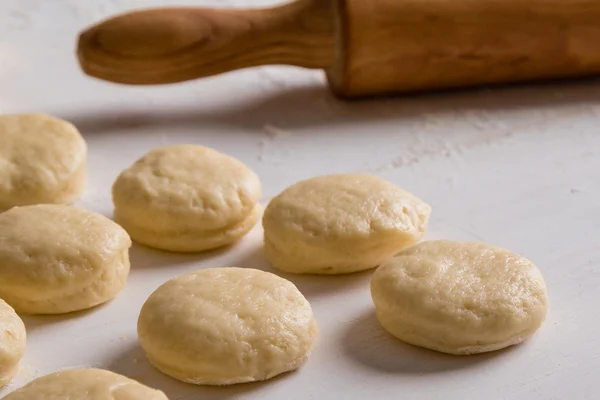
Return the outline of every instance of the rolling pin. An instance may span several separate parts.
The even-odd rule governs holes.
[[[275,64],[325,70],[329,86],[336,95],[347,98],[506,83],[588,76],[600,73],[600,0],[299,0],[267,9],[166,8],[136,11],[104,21],[84,31],[79,37],[78,58],[83,71],[91,76],[118,83],[140,85],[175,83],[205,77],[243,68]]]

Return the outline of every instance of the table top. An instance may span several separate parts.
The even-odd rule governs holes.
[[[322,72],[288,67],[260,67],[189,83],[155,87],[121,87],[87,78],[79,70],[74,57],[75,36],[83,27],[113,13],[137,7],[169,4],[169,0],[114,0],[87,2],[76,0],[3,0],[0,6],[0,112],[46,112],[72,121],[82,132],[89,145],[89,186],[79,205],[112,217],[110,188],[118,173],[151,148],[176,143],[200,143],[239,158],[258,173],[264,186],[262,204],[297,180],[330,173],[361,172],[377,175],[415,193],[432,205],[433,213],[426,237],[484,241],[511,249],[533,260],[544,273],[549,288],[550,312],[541,330],[526,344],[504,351],[474,357],[452,357],[404,345],[384,332],[375,320],[368,285],[371,272],[339,277],[284,276],[293,281],[312,303],[322,335],[306,365],[298,371],[264,383],[218,388],[200,387],[178,383],[151,368],[136,340],[136,320],[143,301],[162,282],[185,271],[220,266],[237,266],[269,269],[261,254],[262,232],[259,225],[234,248],[197,255],[168,254],[135,245],[131,250],[132,269],[127,287],[113,302],[89,311],[66,316],[27,317],[28,347],[19,375],[4,394],[34,378],[63,368],[89,366],[107,368],[166,391],[171,400],[206,399],[424,399],[597,399],[600,394],[600,321],[597,310],[600,299],[600,133],[600,80],[465,91],[344,103],[329,95]],[[180,1],[176,4],[263,5],[270,1]]]

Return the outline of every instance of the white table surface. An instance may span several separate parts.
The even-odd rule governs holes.
[[[485,241],[506,247],[531,258],[543,272],[548,283],[551,306],[546,324],[528,343],[509,350],[481,356],[457,358],[410,347],[390,337],[376,324],[368,287],[370,273],[324,278],[283,275],[294,282],[312,303],[322,334],[307,364],[297,372],[263,383],[220,388],[199,387],[178,383],[152,369],[136,341],[136,319],[142,303],[157,286],[175,275],[198,268],[241,266],[269,269],[260,252],[262,231],[259,225],[234,248],[201,255],[171,255],[135,245],[131,251],[132,271],[126,288],[116,300],[90,311],[66,316],[24,318],[28,329],[28,348],[18,377],[1,395],[40,375],[70,367],[92,366],[112,369],[165,391],[171,400],[196,399],[479,399],[600,399],[600,321],[598,310],[600,299],[600,81],[529,86],[348,103],[337,101],[328,94],[321,72],[284,67],[259,68],[179,85],[143,88],[112,85],[82,76],[72,55],[77,31],[98,19],[126,9],[164,4],[169,0],[1,0],[0,5],[0,109],[1,113],[39,111],[66,118],[78,125],[89,145],[89,187],[79,205],[111,217],[110,186],[119,172],[152,147],[178,143],[196,143],[210,146],[241,159],[259,174],[264,184],[263,203],[295,181],[321,174],[345,172],[373,173],[413,192],[433,205],[433,214],[427,237]],[[269,1],[181,1],[177,4],[263,5]]]

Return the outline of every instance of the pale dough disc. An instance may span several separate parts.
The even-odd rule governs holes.
[[[359,174],[341,174],[318,177],[300,182],[288,188],[272,200],[266,209],[263,218],[265,253],[271,264],[278,269],[294,273],[329,274],[343,274],[374,268],[400,251],[416,243],[425,232],[431,210],[430,206],[411,194],[380,178]]]
[[[372,278],[371,291],[378,319],[384,328],[399,339],[411,344],[450,354],[465,355],[493,351],[521,343],[536,331],[544,321],[548,303],[545,282],[539,270],[528,260],[507,250],[482,243],[441,240],[420,243],[397,256],[378,269]]]
[[[21,388],[7,395],[3,400],[169,400],[163,392],[150,388],[124,376],[109,371],[97,369],[73,369],[58,372],[38,378]]]
[[[0,215],[0,290],[0,296],[20,313],[33,314],[53,314],[66,313],[89,308],[105,302],[116,296],[124,286],[130,268],[128,250],[132,242],[124,229],[104,216],[68,205],[34,205],[14,208]]]
[[[258,220],[261,210],[258,204],[261,193],[261,183],[256,174],[238,160],[212,149],[196,145],[175,145],[152,150],[120,174],[113,186],[113,197],[115,218],[130,234],[135,241],[148,246],[170,251],[183,252],[195,252],[207,250],[233,243],[248,233]]]
[[[17,114],[0,116],[0,211],[19,205],[50,203],[71,203],[80,196],[85,186],[87,149],[85,141],[73,125],[65,121],[43,114]]]
[[[16,313],[13,308],[0,299],[0,387],[9,383],[17,371],[19,362],[25,352],[26,344],[26,331],[23,322]]]
[[[273,274],[253,269],[237,268],[216,268],[192,272],[173,279],[162,285],[151,295],[142,308],[138,322],[138,334],[140,342],[152,364],[167,375],[188,383],[210,385],[224,385],[265,380],[282,373],[296,369],[305,362],[318,334],[318,330],[310,304],[292,283]]]

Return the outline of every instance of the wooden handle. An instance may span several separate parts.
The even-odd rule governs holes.
[[[269,9],[227,10],[192,8],[168,8],[140,11],[122,15],[103,22],[89,29],[80,35],[78,46],[78,57],[82,68],[87,75],[114,82],[128,84],[162,84],[179,82],[208,76],[248,67],[273,64],[286,64],[309,68],[328,68],[333,62],[335,49],[332,0],[299,0],[293,3]]]

